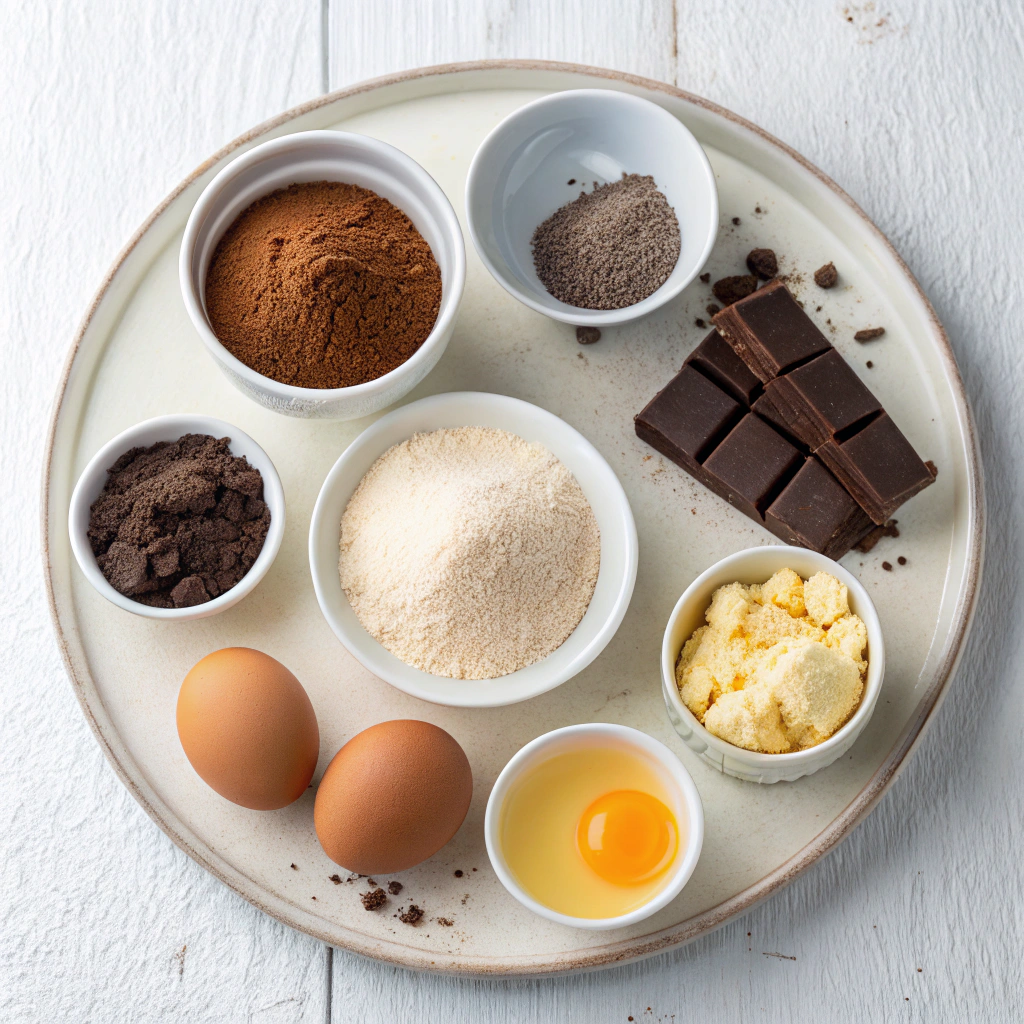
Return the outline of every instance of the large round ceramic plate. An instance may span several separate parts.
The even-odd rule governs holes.
[[[75,692],[112,766],[155,821],[193,858],[260,909],[327,942],[398,964],[447,972],[502,974],[550,973],[609,964],[657,952],[710,930],[786,883],[843,838],[893,781],[944,693],[963,645],[979,581],[983,526],[981,474],[969,411],[949,343],[929,304],[900,258],[848,197],[798,155],[728,112],[663,84],[565,64],[485,63],[402,73],[329,96],[263,125],[210,159],[154,213],[111,270],[76,339],[57,400],[45,479],[45,557],[55,623]],[[371,135],[399,147],[427,167],[462,215],[465,172],[480,141],[508,112],[546,92],[577,87],[620,89],[647,96],[683,120],[707,149],[720,189],[722,228],[708,268],[713,278],[742,271],[744,255],[755,244],[775,248],[794,292],[886,406],[920,452],[939,466],[938,481],[898,512],[900,537],[843,560],[872,593],[890,644],[888,669],[879,705],[867,730],[842,761],[798,783],[759,787],[721,775],[690,752],[671,730],[660,696],[659,653],[664,622],[680,593],[708,564],[733,551],[773,539],[634,437],[632,417],[670,377],[706,331],[694,324],[710,300],[709,286],[695,281],[675,302],[643,321],[607,331],[598,345],[579,347],[571,330],[512,300],[471,253],[465,297],[452,342],[441,362],[409,398],[445,391],[494,391],[536,403],[566,419],[600,450],[626,487],[640,534],[639,574],[631,606],[612,644],[584,672],[552,692],[515,706],[478,710],[437,707],[403,694],[370,674],[338,643],[317,607],[306,556],[307,529],[318,488],[339,454],[369,421],[335,423],[283,418],[244,398],[215,367],[187,318],[178,290],[177,250],[188,213],[203,187],[225,162],[254,144],[292,131],[335,127]],[[466,749],[475,773],[474,803],[458,836],[433,859],[400,876],[405,891],[384,913],[363,911],[357,882],[331,882],[338,869],[322,854],[312,828],[313,791],[288,809],[262,814],[225,803],[193,774],[176,739],[174,707],[180,681],[196,659],[228,644],[254,646],[282,660],[299,676],[314,703],[321,727],[320,773],[347,738],[372,723],[403,716],[430,720],[450,731]],[[657,916],[617,933],[578,932],[534,917],[505,892],[487,864],[482,829],[486,797],[501,767],[525,743],[545,730],[589,720],[634,725],[672,746],[694,777],[706,810],[706,838],[700,863],[683,893]],[[159,622],[120,611],[96,593],[72,564],[66,525],[70,492],[87,459],[109,438],[143,418],[174,412],[208,413],[236,424],[261,444],[279,468],[288,502],[288,528],[277,562],[253,594],[223,615],[192,622]],[[808,276],[830,259],[841,269],[843,287],[822,293]],[[416,902],[428,916],[413,928],[392,915],[406,901]],[[855,329],[884,324],[886,337],[866,348],[852,341]]]

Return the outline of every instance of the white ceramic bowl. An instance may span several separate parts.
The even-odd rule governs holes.
[[[196,329],[221,369],[238,389],[267,408],[296,417],[350,419],[365,416],[393,404],[424,379],[443,354],[452,333],[465,282],[465,246],[458,220],[445,194],[429,174],[411,158],[390,145],[362,135],[335,131],[311,131],[292,134],[261,144],[239,156],[220,171],[202,193],[189,218],[180,249],[179,274],[184,304]],[[402,209],[430,245],[442,276],[442,297],[437,320],[427,339],[405,363],[378,379],[346,388],[312,389],[280,383],[255,372],[230,353],[212,332],[205,308],[205,280],[217,242],[242,211],[261,196],[294,183],[324,180],[341,181],[370,189]]]
[[[204,618],[230,608],[251,592],[266,574],[280,549],[285,527],[285,500],[280,478],[270,458],[251,437],[233,425],[212,417],[182,414],[162,416],[144,421],[119,434],[101,448],[87,464],[72,493],[69,511],[69,532],[72,549],[81,570],[96,590],[115,605],[127,611],[153,619],[186,620]],[[271,512],[271,524],[263,547],[254,564],[239,583],[221,595],[203,604],[177,609],[151,607],[123,595],[112,587],[98,567],[87,536],[91,505],[100,494],[107,480],[107,471],[123,453],[134,447],[148,447],[160,441],[173,441],[190,432],[229,438],[232,455],[245,457],[262,475],[264,484],[264,499]]]
[[[700,144],[678,119],[651,101],[618,91],[591,89],[559,92],[527,104],[504,119],[486,138],[471,163],[466,186],[466,209],[470,234],[480,257],[497,281],[511,294],[536,311],[573,325],[603,326],[627,322],[646,315],[676,296],[699,274],[714,245],[718,227],[718,198],[714,173]],[[578,194],[582,186],[619,180],[624,172],[651,176],[677,214],[681,232],[681,252],[673,272],[653,294],[633,305],[615,310],[588,310],[558,301],[544,287],[534,269],[530,240],[536,227]]]
[[[484,826],[486,847],[491,864],[503,885],[524,906],[541,916],[558,923],[591,930],[601,930],[628,926],[649,917],[670,903],[681,892],[696,866],[702,847],[704,827],[702,804],[695,784],[677,757],[663,744],[642,732],[622,725],[596,723],[570,726],[546,733],[527,744],[508,762],[496,781],[487,803]],[[687,835],[665,887],[656,893],[648,903],[626,914],[610,918],[580,918],[560,913],[536,901],[518,884],[503,855],[500,837],[504,799],[521,774],[556,755],[588,747],[626,749],[644,758],[657,772],[667,791],[674,799],[671,809],[680,823],[685,822]]]
[[[590,664],[613,637],[625,614],[635,584],[638,552],[637,532],[628,501],[617,477],[596,449],[578,432],[556,416],[524,401],[496,394],[467,392],[433,395],[388,413],[357,437],[331,469],[321,489],[313,512],[309,540],[310,569],[321,611],[340,640],[366,668],[403,691],[432,703],[466,707],[494,707],[523,701],[560,685]],[[347,503],[366,472],[385,451],[419,432],[462,426],[482,426],[506,430],[545,446],[572,472],[592,506],[599,525],[601,547],[599,575],[592,601],[577,628],[557,650],[533,665],[494,680],[459,680],[432,675],[402,662],[371,636],[359,621],[342,588],[339,575],[340,522]]]
[[[860,581],[841,565],[823,555],[800,547],[769,545],[744,550],[720,560],[694,580],[679,599],[669,618],[662,645],[662,677],[664,698],[673,727],[692,750],[717,769],[742,780],[763,783],[795,780],[824,768],[846,753],[865,727],[874,710],[883,682],[885,654],[881,627],[875,607]],[[868,635],[867,676],[860,705],[847,723],[822,744],[795,753],[771,754],[752,752],[726,742],[708,732],[681,700],[675,680],[675,665],[681,648],[696,628],[705,624],[705,615],[715,589],[732,582],[763,583],[781,568],[791,568],[805,580],[820,570],[832,574],[848,587],[850,609],[864,621]]]

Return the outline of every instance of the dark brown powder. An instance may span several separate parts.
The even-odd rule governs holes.
[[[584,193],[561,208],[537,227],[531,240],[535,269],[543,285],[556,299],[579,308],[611,310],[630,306],[649,296],[661,286],[673,271],[682,248],[678,218],[651,176],[629,174],[618,181],[596,186],[591,193]]]
[[[270,524],[270,512],[263,500],[263,478],[244,458],[230,455],[229,439],[189,433],[175,442],[160,442],[148,448],[134,448],[123,454],[109,470],[105,487],[91,508],[88,536],[100,570],[115,589],[141,603],[157,607],[186,607],[206,602],[235,586],[251,568],[264,544]]]
[[[348,387],[379,378],[408,360],[428,336],[438,316],[442,289],[440,271],[427,242],[403,212],[376,193],[352,184],[324,181],[291,185],[261,198],[242,212],[217,245],[206,279],[206,306],[213,331],[231,353],[261,375],[295,386],[320,389]]]

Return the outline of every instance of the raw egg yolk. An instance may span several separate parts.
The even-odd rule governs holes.
[[[664,871],[674,858],[678,845],[678,828],[673,814],[664,803],[648,793],[635,790],[620,790],[605,794],[596,800],[585,810],[578,823],[576,833],[577,848],[585,861],[602,879],[617,885],[633,885],[649,881]]]

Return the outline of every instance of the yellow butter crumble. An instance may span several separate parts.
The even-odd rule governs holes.
[[[847,587],[830,574],[821,571],[805,581],[792,569],[782,569],[763,584],[730,583],[717,589],[705,614],[707,625],[699,627],[685,643],[676,664],[676,679],[683,702],[711,733],[735,745],[756,752],[781,753],[808,748],[828,738],[848,720],[860,702],[867,665],[864,655],[868,639],[863,621],[849,610]]]

